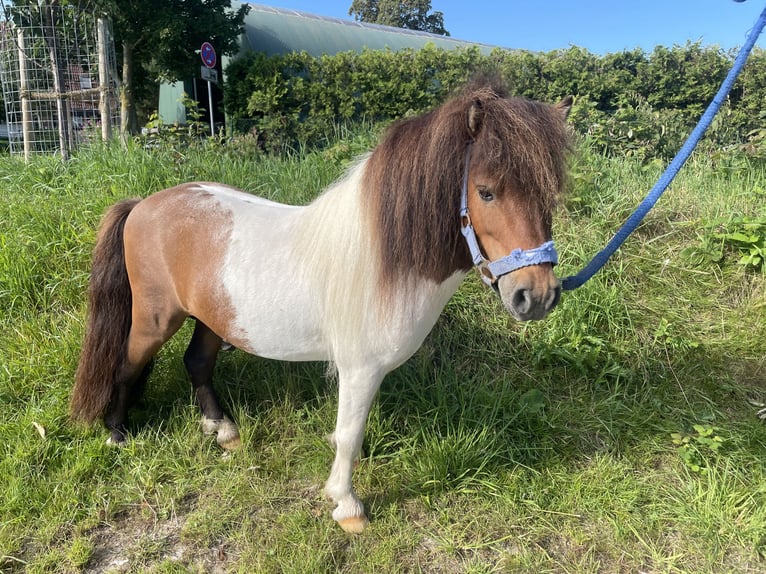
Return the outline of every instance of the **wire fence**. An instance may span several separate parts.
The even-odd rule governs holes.
[[[82,12],[71,6],[52,6],[12,7],[4,6],[0,25],[0,78],[5,106],[7,139],[11,153],[26,155],[59,153],[65,158],[82,143],[97,138],[108,139],[119,124],[118,85],[113,37],[109,21],[91,12]]]

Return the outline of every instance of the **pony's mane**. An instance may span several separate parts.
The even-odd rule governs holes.
[[[365,170],[363,184],[370,223],[375,231],[379,261],[378,279],[385,294],[409,277],[425,277],[438,283],[460,270],[469,270],[471,259],[460,232],[459,204],[468,146],[472,142],[471,167],[491,173],[501,181],[508,177],[540,216],[548,217],[564,184],[566,155],[569,148],[569,134],[564,121],[564,114],[553,106],[519,98],[510,98],[497,79],[473,82],[457,96],[425,115],[404,120],[391,126],[371,155]],[[469,115],[472,109],[481,111],[480,128],[473,133]]]

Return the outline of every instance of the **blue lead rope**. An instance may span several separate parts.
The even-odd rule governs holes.
[[[766,23],[766,7],[750,32],[745,43],[739,52],[731,69],[717,93],[681,149],[650,192],[605,247],[579,272],[562,280],[562,288],[566,291],[574,290],[582,285],[604,266],[609,259],[641,222],[667,188],[695,148],[724,102],[748,58]]]

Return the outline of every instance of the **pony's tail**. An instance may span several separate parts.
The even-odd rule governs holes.
[[[72,418],[90,422],[103,415],[112,398],[116,374],[124,359],[125,345],[131,325],[132,293],[125,264],[123,234],[126,219],[139,200],[129,199],[115,204],[107,211],[102,220],[93,254],[92,267],[88,290],[88,305],[86,329],[74,385],[70,401],[70,413]]]

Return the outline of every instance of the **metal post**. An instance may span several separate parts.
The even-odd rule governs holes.
[[[211,82],[208,79],[207,84],[208,92],[209,108],[210,122],[211,136],[215,137],[215,132],[213,110],[213,103]]]

